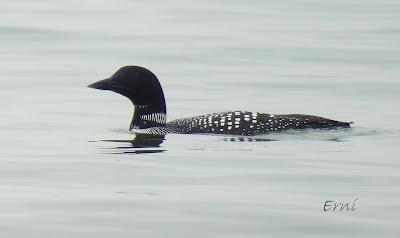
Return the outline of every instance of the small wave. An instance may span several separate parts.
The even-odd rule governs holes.
[[[268,142],[275,141],[298,140],[317,140],[334,141],[339,142],[347,140],[354,137],[367,136],[375,136],[394,132],[390,131],[381,129],[375,129],[359,127],[352,127],[350,128],[324,129],[317,129],[289,130],[281,132],[271,133],[263,135],[251,136],[224,136],[223,141],[232,142]]]

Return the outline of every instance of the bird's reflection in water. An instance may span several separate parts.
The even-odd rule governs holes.
[[[255,138],[247,137],[249,138],[241,137],[232,137],[230,138],[224,138],[223,141],[228,142],[265,142],[278,141],[274,139],[262,138]]]
[[[106,153],[117,154],[132,154],[155,153],[160,153],[166,151],[165,149],[161,149],[160,146],[165,139],[165,135],[160,135],[140,134],[135,134],[134,139],[130,140],[99,140],[102,142],[118,143],[118,146],[104,148],[107,149],[111,149],[112,151]]]

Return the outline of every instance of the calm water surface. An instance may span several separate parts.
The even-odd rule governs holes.
[[[0,108],[0,237],[305,237],[396,237],[399,233],[400,160],[400,95],[400,2],[392,0],[374,1],[341,0],[337,1],[300,0],[296,1],[131,1],[65,1],[2,1],[0,5]],[[165,91],[169,119],[229,110],[251,110],[272,113],[307,113],[355,123],[351,130],[293,132],[242,139],[230,136],[168,135],[158,148],[134,148],[131,142],[135,137],[128,129],[133,107],[128,100],[114,93],[90,89],[85,86],[108,76],[122,65],[139,65],[149,68],[158,76]],[[323,211],[326,201],[354,204],[356,211]]]

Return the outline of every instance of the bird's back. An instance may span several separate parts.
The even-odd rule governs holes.
[[[193,117],[179,119],[169,122],[166,126],[168,130],[174,133],[191,134],[197,133],[202,134],[210,133],[215,134],[253,135],[263,134],[291,129],[320,128],[349,127],[350,124],[346,122],[341,122],[320,117],[300,114],[290,114],[276,115],[263,113],[242,111],[235,111],[229,112],[216,113]]]

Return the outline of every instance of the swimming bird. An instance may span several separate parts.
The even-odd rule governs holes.
[[[138,66],[124,66],[118,70],[109,78],[93,83],[87,87],[103,90],[109,90],[120,94],[130,99],[134,106],[134,112],[132,120],[130,124],[130,130],[140,134],[146,134],[163,135],[167,133],[192,134],[219,134],[242,135],[249,136],[269,133],[283,131],[290,129],[325,128],[350,127],[350,123],[338,121],[316,116],[300,114],[285,114],[277,115],[265,113],[245,111],[233,111],[216,113],[174,120],[169,122],[166,119],[167,113],[164,95],[161,85],[157,78],[152,72],[145,68]]]

